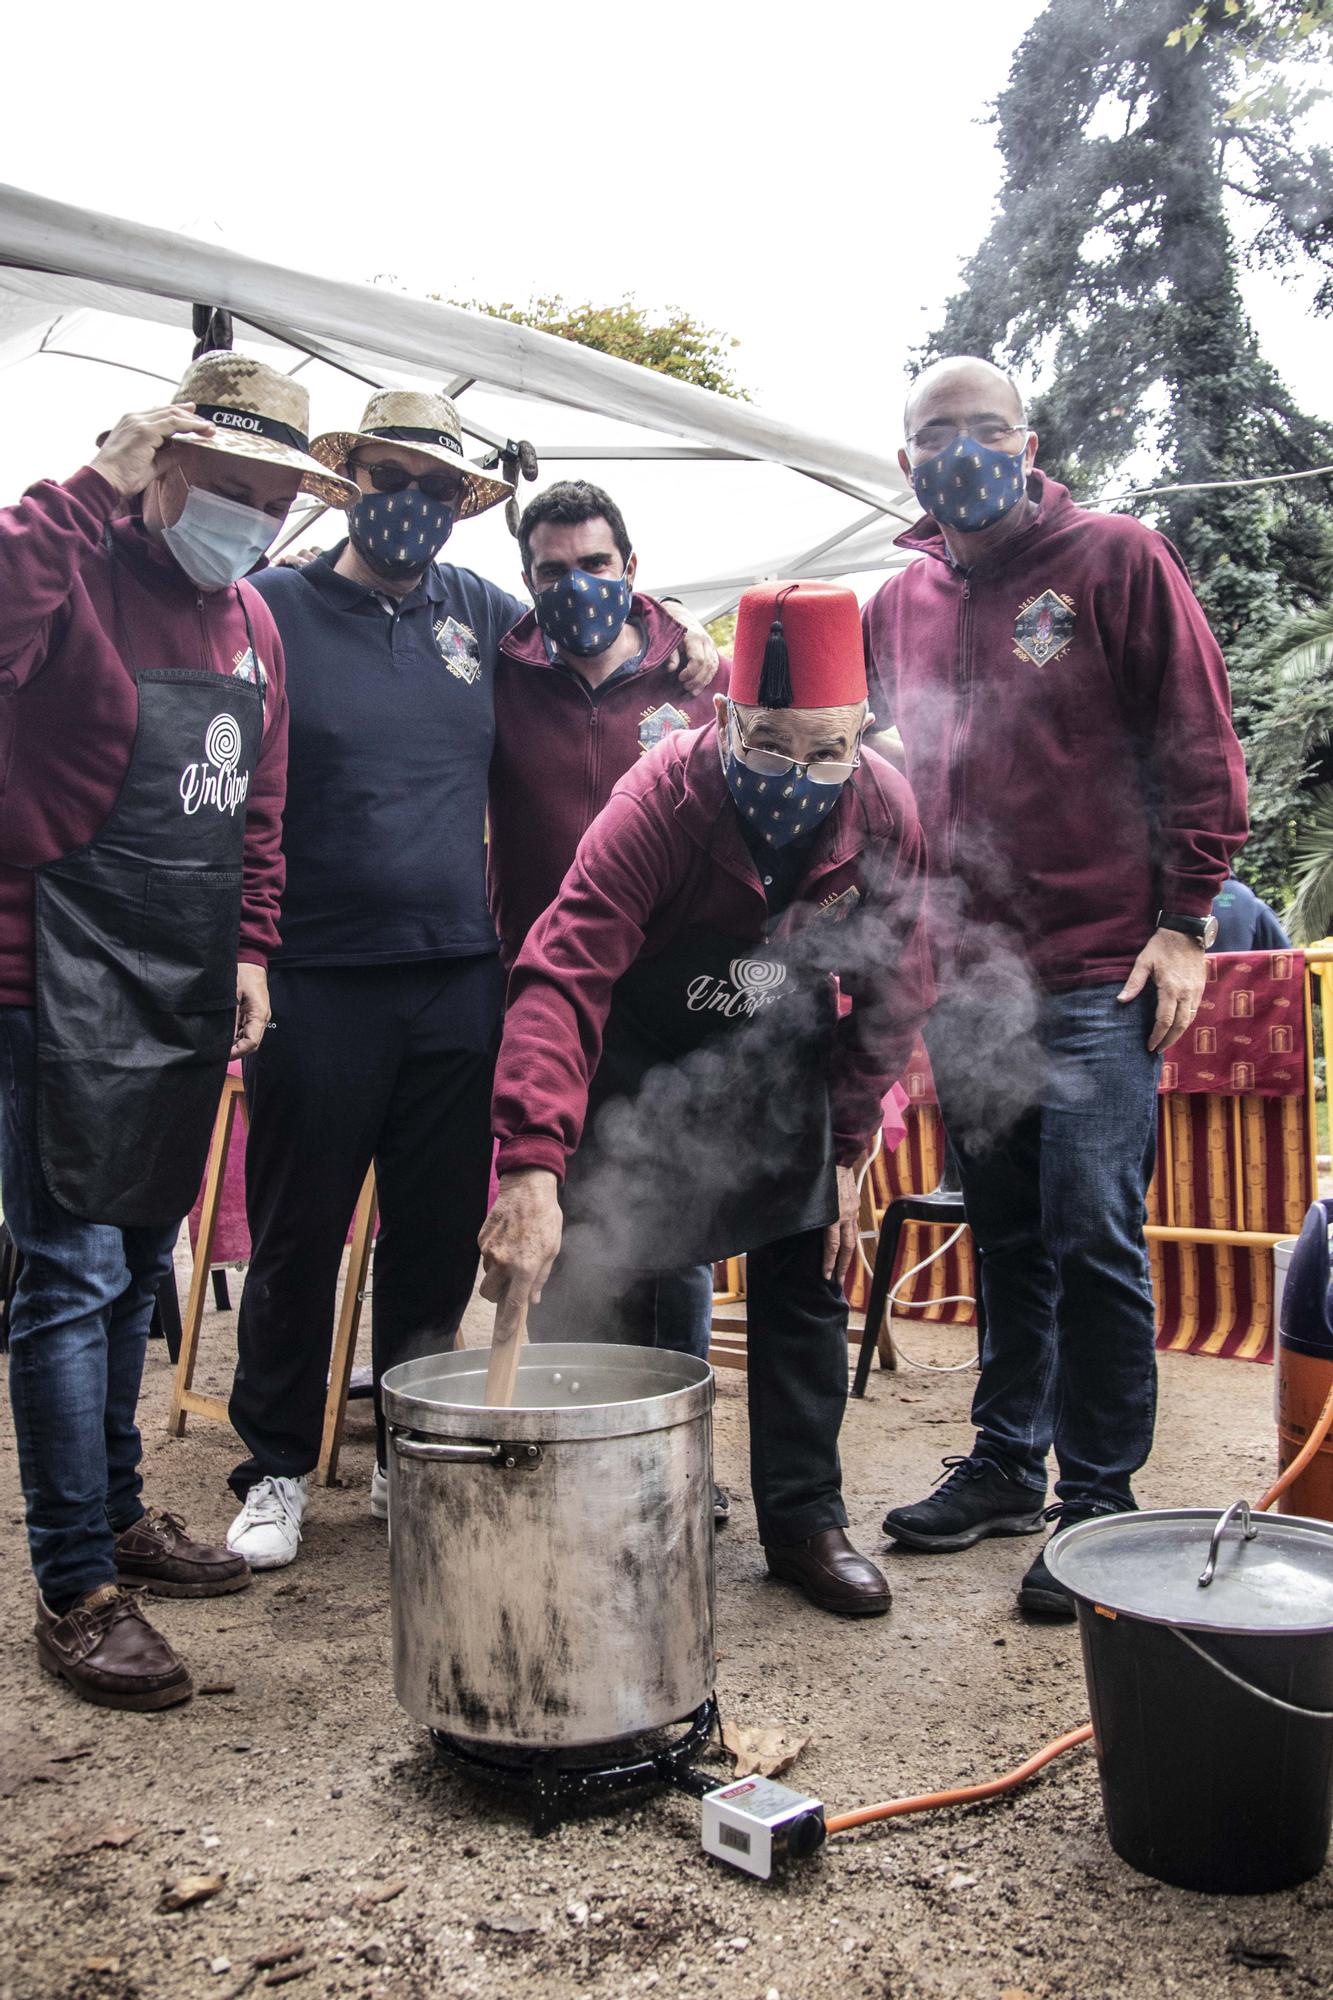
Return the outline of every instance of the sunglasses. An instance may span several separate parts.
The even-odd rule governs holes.
[[[396,462],[379,462],[371,464],[353,464],[352,471],[365,471],[377,493],[398,494],[413,485],[430,499],[439,503],[456,505],[465,491],[464,482],[448,472],[415,475]]]

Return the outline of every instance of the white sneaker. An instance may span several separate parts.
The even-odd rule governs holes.
[[[370,1511],[374,1519],[385,1521],[389,1519],[389,1486],[386,1472],[380,1469],[377,1464],[373,1472],[370,1493]]]
[[[226,1533],[226,1547],[234,1553],[244,1556],[252,1569],[268,1569],[286,1566],[295,1559],[302,1536],[301,1524],[309,1499],[308,1477],[272,1477],[261,1478],[249,1491],[242,1508]]]

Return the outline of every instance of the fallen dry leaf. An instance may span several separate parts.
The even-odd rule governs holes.
[[[93,1825],[68,1824],[56,1830],[60,1843],[56,1851],[61,1856],[71,1856],[89,1852],[101,1847],[122,1848],[143,1831],[141,1826],[127,1822],[109,1821]]]
[[[269,1949],[254,1958],[253,1963],[256,1970],[267,1970],[284,1965],[302,1956],[305,1950],[304,1945],[298,1942],[291,1942]]]
[[[91,1746],[85,1742],[62,1748],[40,1738],[25,1734],[6,1733],[0,1736],[0,1797],[12,1797],[25,1782],[68,1783],[76,1774],[64,1767],[91,1754]]]
[[[1293,1954],[1281,1948],[1235,1938],[1229,1943],[1227,1955],[1233,1963],[1247,1968],[1268,1970],[1285,1969],[1295,1963]]]
[[[364,1910],[386,1903],[394,1899],[404,1891],[407,1886],[405,1878],[386,1883],[374,1885],[358,1894],[355,1900],[357,1907]]]
[[[163,1910],[170,1911],[182,1909],[210,1899],[225,1887],[225,1876],[205,1876],[195,1875],[181,1878],[174,1883],[165,1885],[160,1905]]]
[[[734,1760],[734,1775],[738,1778],[751,1775],[775,1777],[788,1770],[811,1740],[809,1734],[799,1734],[793,1729],[777,1724],[742,1724],[724,1723],[721,1731],[723,1747]]]
[[[90,1972],[97,1973],[114,1973],[119,1971],[120,1959],[112,1957],[90,1957],[85,1962],[85,1969]]]

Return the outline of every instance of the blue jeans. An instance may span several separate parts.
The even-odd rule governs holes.
[[[31,1559],[40,1591],[49,1607],[60,1614],[88,1591],[116,1579],[114,1536],[141,1516],[140,1438],[135,1419],[148,1331],[158,1284],[170,1268],[178,1229],[125,1229],[78,1220],[57,1203],[46,1188],[37,1153],[35,1029],[32,1010],[0,1007],[0,1197],[6,1222],[23,1259],[11,1313],[9,1378]]]
[[[1154,1169],[1159,1058],[1146,1049],[1156,1005],[1152,984],[1137,1001],[1119,1004],[1112,984],[1047,995],[1035,1030],[1046,1068],[1036,1104],[992,1141],[950,1108],[969,1092],[958,1045],[928,1032],[942,1111],[957,1152],[967,1213],[979,1260],[988,1327],[972,1414],[978,1434],[973,1451],[1040,1495],[1046,1491],[1046,1457],[1053,1444],[1058,1462],[1057,1494],[1063,1503],[1096,1509],[1133,1507],[1131,1480],[1151,1450],[1156,1404],[1155,1320],[1144,1229],[1146,1190]]]

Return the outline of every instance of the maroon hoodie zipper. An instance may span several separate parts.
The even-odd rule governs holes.
[[[954,864],[956,839],[962,816],[962,789],[961,774],[962,754],[970,720],[971,677],[970,668],[970,641],[972,614],[970,579],[965,577],[961,586],[962,607],[960,612],[957,675],[958,710],[951,738],[947,772],[948,810],[946,822],[946,839],[945,868],[951,872]]]

